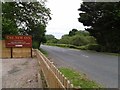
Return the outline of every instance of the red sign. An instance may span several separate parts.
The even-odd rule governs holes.
[[[26,35],[7,35],[6,38],[5,43],[7,48],[8,47],[32,47],[32,36]]]

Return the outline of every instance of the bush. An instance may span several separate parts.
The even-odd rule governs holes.
[[[77,48],[77,46],[73,45],[69,45],[66,47],[73,48]]]
[[[71,43],[69,43],[76,46],[80,46],[88,44],[88,40],[83,36],[76,35],[72,37],[71,38]]]
[[[67,47],[67,44],[56,44],[56,46],[63,47]]]
[[[61,44],[70,44],[71,40],[71,37],[70,37],[66,35],[62,36],[62,38],[56,43]]]
[[[88,45],[84,45],[86,46],[81,46],[77,47],[77,49],[84,50],[88,50]]]
[[[55,46],[57,45],[53,43],[46,43],[46,45]]]
[[[88,46],[88,50],[94,50],[100,52],[101,50],[101,46],[97,44],[89,44]]]

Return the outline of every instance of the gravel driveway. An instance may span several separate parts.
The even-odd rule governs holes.
[[[40,83],[38,86],[38,63],[36,59],[28,58],[27,59],[25,58],[23,59],[2,59],[2,88],[41,88],[42,86]]]

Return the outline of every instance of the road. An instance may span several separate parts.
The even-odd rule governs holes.
[[[63,48],[52,46],[41,45],[41,48],[45,50],[49,53],[49,56],[54,63],[57,67],[69,67],[75,69],[75,70],[86,74],[88,78],[91,78],[89,79],[93,80],[102,85],[106,88],[117,88],[118,86],[118,56],[115,56],[102,53],[95,52],[91,51],[87,51],[77,50],[73,49]]]

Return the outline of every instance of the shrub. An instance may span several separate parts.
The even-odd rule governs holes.
[[[86,46],[78,46],[77,49],[84,50],[88,50],[88,45],[84,45]]]
[[[63,47],[67,47],[67,44],[56,44],[56,46]]]
[[[68,45],[69,48],[78,48],[74,45]]]
[[[71,40],[71,44],[73,45],[80,46],[88,44],[88,43],[87,39],[83,36],[76,35],[72,37]]]
[[[88,50],[94,50],[99,52],[100,50],[101,52],[101,46],[97,44],[89,44],[88,46]]]

